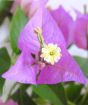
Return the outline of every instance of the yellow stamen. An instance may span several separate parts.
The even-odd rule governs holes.
[[[34,29],[34,31],[37,35],[39,41],[41,45],[41,47],[44,47],[45,43],[44,44],[44,39],[42,33],[42,29],[39,27],[38,27]]]

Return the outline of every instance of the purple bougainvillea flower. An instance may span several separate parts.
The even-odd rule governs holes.
[[[61,82],[71,81],[75,81],[80,83],[85,84],[86,80],[85,76],[83,74],[78,65],[70,55],[66,49],[66,44],[62,34],[56,23],[50,14],[45,8],[41,7],[42,8],[39,8],[35,15],[34,15],[25,27],[22,32],[19,38],[19,42],[18,44],[19,48],[21,51],[21,53],[15,65],[10,68],[11,69],[4,74],[3,73],[3,77],[10,80],[14,80],[18,82],[29,84],[55,84]],[[41,35],[42,33],[42,37]]]
[[[73,21],[72,17],[71,17],[67,11],[66,12],[62,6],[61,5],[58,9],[54,10],[51,11],[51,14],[58,24],[59,27],[63,33],[65,39],[68,47],[69,45],[71,41],[70,42],[70,37],[69,32],[71,24]]]
[[[0,105],[19,105],[17,103],[12,100],[9,100],[5,103],[3,103],[0,99]]]
[[[88,49],[88,41],[87,43],[88,37],[88,15],[85,15],[80,13],[76,16],[78,16],[76,20],[76,21],[73,22],[70,28],[70,34],[72,37],[74,45],[75,43],[79,48]]]
[[[14,0],[14,1],[11,11],[14,12],[15,11],[17,6],[20,6],[21,8],[29,18],[34,14],[40,5],[40,3],[42,3],[41,6],[43,3],[43,5],[47,3],[48,0]]]

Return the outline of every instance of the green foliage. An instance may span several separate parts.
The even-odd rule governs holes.
[[[80,92],[83,86],[79,84],[72,83],[68,83],[70,84],[67,84],[66,92],[67,94],[67,98],[68,96],[69,101],[76,102],[80,95]]]
[[[17,101],[19,105],[37,105],[33,100],[31,97],[29,97],[26,91],[27,87],[26,85],[21,85],[23,86],[19,86],[21,87],[17,90],[19,91],[14,92],[16,93],[12,95],[12,98],[16,101]]]
[[[10,33],[10,37],[11,45],[13,50],[17,55],[19,53],[18,44],[18,39],[20,35],[20,33],[27,21],[27,17],[24,15],[23,11],[19,8],[18,7],[12,19],[11,24]]]
[[[0,51],[0,75],[6,71],[6,69],[7,71],[10,66],[11,62],[11,61],[8,53],[6,49],[7,48],[1,48]]]
[[[88,94],[87,92],[87,96],[86,96],[84,101],[83,101],[82,105],[88,105]]]
[[[17,84],[15,81],[10,81],[6,80],[3,86],[3,88],[2,97],[1,95],[3,102],[6,102],[11,95],[12,91],[13,91]],[[7,92],[7,90],[8,90],[8,91]]]
[[[0,25],[5,17],[6,16],[10,15],[9,14],[9,11],[11,7],[12,3],[12,1],[10,0],[0,0]]]
[[[0,76],[1,78],[1,76],[5,71],[9,69],[11,62],[9,55],[6,49],[7,48],[1,48],[0,51]],[[0,78],[0,95],[1,94],[3,86],[4,80],[5,79]]]
[[[66,101],[65,97],[66,99],[65,95],[64,91],[65,92],[63,87],[60,83],[59,85],[53,85],[47,86],[49,85],[43,85],[33,86],[33,91],[42,98],[48,100],[54,105],[66,105],[67,104]],[[60,94],[61,93],[63,94]],[[61,99],[61,100],[60,101],[60,99]],[[62,100],[63,100],[63,101],[62,102]]]
[[[76,57],[74,57],[77,62],[80,66],[86,76],[88,77],[88,58],[83,58],[75,56]]]
[[[10,1],[8,0],[0,0],[0,12],[3,11],[7,10],[7,8],[10,4]]]
[[[57,96],[61,101],[63,104],[63,105],[67,105],[67,97],[65,91],[64,84],[58,83],[60,84],[52,85],[48,85]]]

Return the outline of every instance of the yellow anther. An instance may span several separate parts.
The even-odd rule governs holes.
[[[34,32],[37,34],[42,34],[42,29],[39,27],[38,27],[34,29]]]

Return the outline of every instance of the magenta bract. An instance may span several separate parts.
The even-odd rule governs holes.
[[[81,14],[79,15],[78,16],[78,17],[75,22],[72,23],[72,27],[70,29],[70,34],[72,37],[74,45],[75,43],[79,48],[88,49],[88,40],[87,42],[88,38],[88,15],[85,15]]]
[[[10,99],[11,100],[9,100],[5,103],[4,104],[0,98],[0,105],[19,105],[17,103]]]
[[[14,12],[15,12],[15,11],[17,7],[17,6],[21,6],[20,7],[25,13],[29,18],[33,16],[36,11],[39,7],[41,4],[41,6],[46,4],[48,0],[14,0],[14,1],[11,11]]]
[[[67,11],[65,11],[65,9],[61,6],[55,10],[53,10],[52,9],[51,14],[57,23],[63,34],[66,42],[68,47],[71,43],[69,42],[71,42],[70,39],[71,36],[69,34],[71,24],[73,21],[72,17],[71,17]]]
[[[45,8],[41,7],[42,8],[39,8],[35,15],[34,15],[25,27],[21,33],[20,38],[19,36],[19,41],[18,45],[20,50],[21,50],[21,53],[19,57],[14,66],[10,68],[11,69],[4,74],[3,73],[3,77],[10,80],[14,80],[18,82],[29,84],[55,84],[60,82],[73,81],[75,81],[84,84],[86,83],[86,79],[77,63],[74,60],[70,55],[66,49],[66,44],[63,36],[59,28],[54,20],[50,14]],[[40,61],[40,54],[41,50],[39,41],[38,40],[37,36],[34,32],[34,30],[36,27],[40,27],[42,30],[43,37],[45,41],[46,44],[50,43],[57,44],[61,49],[62,56],[60,60],[56,63],[54,65],[48,64],[42,61]]]

